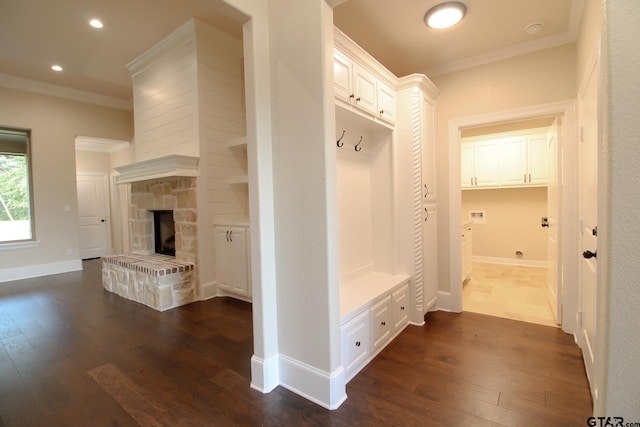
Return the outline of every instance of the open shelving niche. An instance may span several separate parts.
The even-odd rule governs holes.
[[[226,144],[227,148],[234,150],[245,150],[244,155],[246,158],[247,139],[245,135],[241,137],[236,138],[229,140]],[[244,175],[232,176],[226,179],[226,182],[230,185],[248,185],[248,175]]]
[[[345,132],[340,142],[345,145],[336,148],[336,157],[340,283],[340,307],[341,323],[345,324],[380,297],[407,282],[410,276],[395,274],[394,261],[394,184],[393,161],[393,129],[377,121],[372,120],[336,105],[336,140]],[[361,151],[355,152],[355,146],[362,136]]]

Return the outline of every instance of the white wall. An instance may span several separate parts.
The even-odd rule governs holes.
[[[640,15],[640,4],[635,0],[609,0],[605,3],[604,28],[605,83],[605,95],[602,157],[600,161],[602,189],[599,199],[598,268],[599,299],[598,306],[598,326],[599,342],[596,354],[596,368],[601,371],[600,384],[600,394],[595,401],[596,415],[624,417],[625,422],[638,422],[640,418],[640,407],[637,400],[640,395],[640,335],[637,328],[640,323],[640,288],[637,281],[640,276],[640,264],[637,259],[637,253],[640,246],[640,224],[637,217],[637,210],[640,205],[640,152],[638,145],[640,106],[640,53],[637,48],[637,42],[640,38],[640,28],[637,24],[637,19]]]
[[[40,246],[33,248],[3,251],[0,260],[0,280],[10,280],[17,277],[27,277],[79,268],[78,214],[77,210],[75,150],[75,136],[80,135],[90,135],[104,138],[130,140],[132,135],[132,112],[11,89],[0,88],[0,114],[3,126],[26,128],[32,130],[31,144],[34,200],[35,236]],[[72,250],[72,256],[65,255],[67,248]],[[70,211],[65,212],[64,205],[69,205]]]

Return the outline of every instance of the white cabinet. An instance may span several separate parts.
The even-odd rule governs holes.
[[[539,131],[518,131],[463,139],[461,146],[461,188],[490,187],[514,187],[547,185],[548,179],[548,150],[546,134]]]
[[[215,227],[215,251],[216,273],[217,281],[219,290],[232,295],[236,295],[247,298],[251,298],[251,286],[249,270],[250,266],[249,261],[249,249],[248,228],[246,227],[220,225]]]
[[[500,147],[496,141],[478,141],[476,142],[463,142],[461,149],[461,186],[464,188],[498,186],[500,182],[500,172],[497,166],[500,160],[499,154]]]
[[[350,377],[358,371],[368,362],[370,355],[369,311],[365,311],[341,327],[342,347],[343,365],[345,369],[347,377]]]
[[[437,302],[438,284],[438,267],[437,222],[437,209],[436,205],[424,205],[423,208],[423,298],[423,315]]]
[[[391,297],[388,296],[376,304],[370,311],[372,349],[373,353],[377,353],[389,339],[392,331],[391,306]]]
[[[461,236],[462,242],[461,246],[462,250],[461,259],[462,259],[461,266],[461,275],[463,281],[471,277],[472,263],[472,226],[468,224],[462,226],[461,231]]]
[[[392,317],[393,325],[392,327],[394,331],[401,329],[408,324],[408,286],[406,285],[400,289],[394,292],[391,296]]]
[[[396,97],[395,90],[383,82],[367,68],[365,64],[356,63],[346,55],[338,50],[334,50],[333,59],[335,97],[349,105],[385,121],[391,123],[395,123],[396,113]]]

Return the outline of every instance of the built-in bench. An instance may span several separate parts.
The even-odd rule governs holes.
[[[102,257],[102,277],[103,287],[107,290],[125,298],[141,303],[157,310],[161,311],[187,304],[196,300],[196,292],[194,272],[194,264],[178,260],[174,257],[156,254],[126,254]]]

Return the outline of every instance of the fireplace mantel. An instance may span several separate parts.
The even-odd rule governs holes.
[[[121,166],[114,168],[121,174],[116,177],[116,183],[121,184],[173,176],[198,177],[198,157],[177,155],[169,155],[162,157],[143,161]]]

